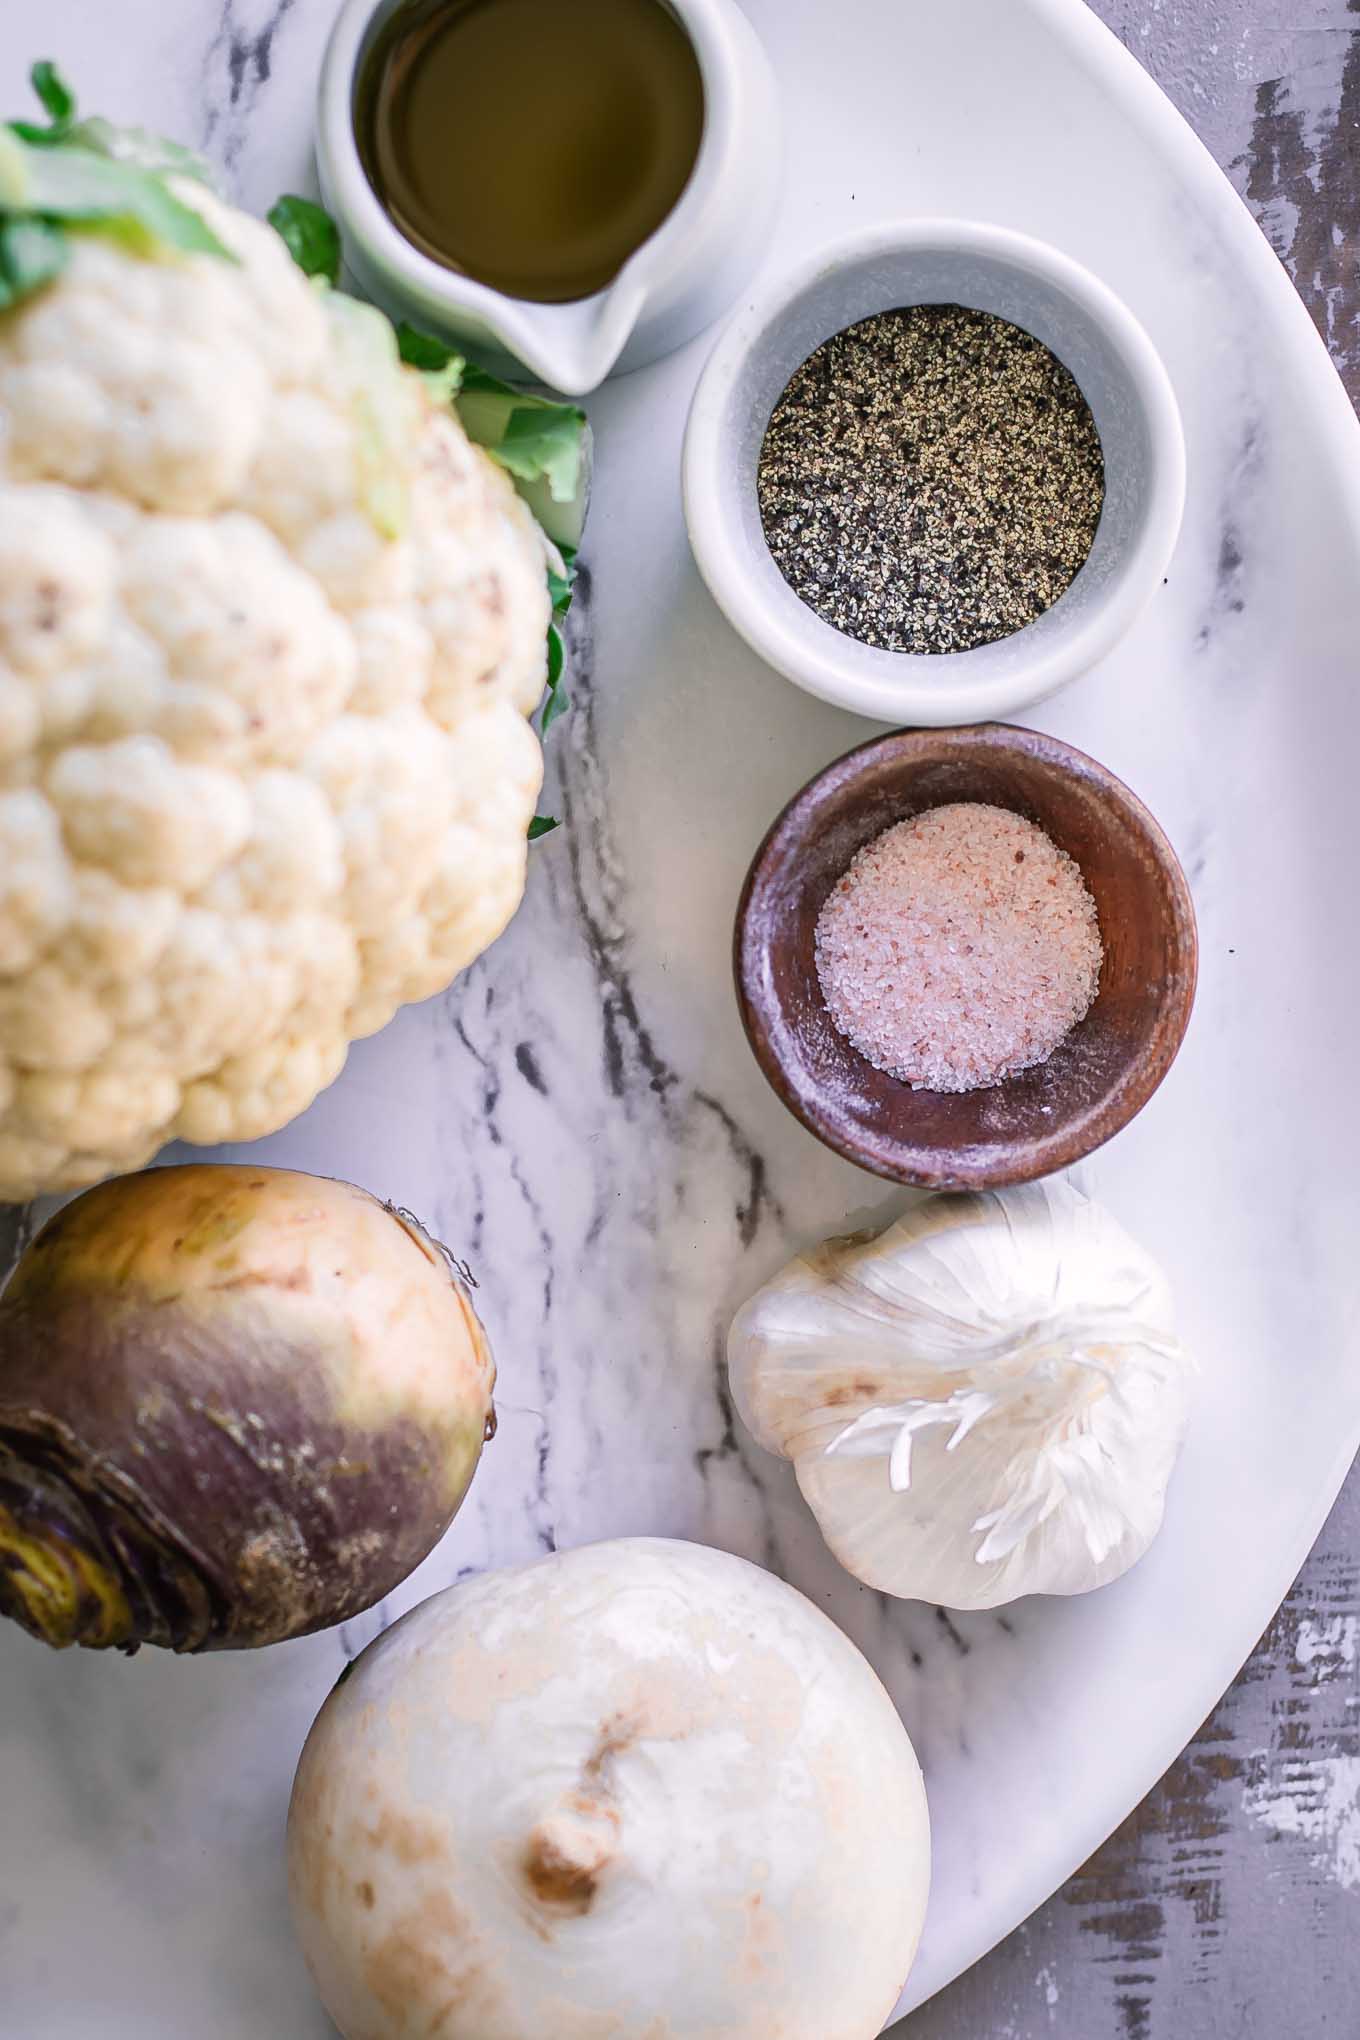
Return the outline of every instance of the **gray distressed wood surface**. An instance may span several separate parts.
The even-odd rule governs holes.
[[[895,2030],[906,2040],[1099,2040],[1360,2040],[1360,1465],[1355,1468],[1300,1579],[1228,1695],[1157,1789],[1053,1900],[959,1982]],[[1097,10],[1169,94],[1231,176],[1293,276],[1355,400],[1360,402],[1360,0],[1094,0]]]
[[[1360,2040],[1360,1469],[1341,1497],[1302,1575],[1235,1685],[1166,1778],[1099,1853],[1043,1909],[965,1977],[896,2030],[908,2040],[1235,2040]],[[1096,7],[1188,117],[1248,201],[1301,290],[1356,400],[1360,400],[1360,297],[1355,254],[1360,213],[1360,0],[1096,0]],[[27,1232],[27,1213],[0,1210],[0,1268],[6,1268]]]

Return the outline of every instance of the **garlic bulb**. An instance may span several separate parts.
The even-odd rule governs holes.
[[[1174,1334],[1171,1295],[1157,1266],[1112,1218],[1064,1179],[1022,1189],[924,1200],[881,1235],[833,1239],[792,1263],[743,1307],[730,1330],[729,1365],[736,1406],[760,1443],[794,1462],[799,1483],[834,1554],[857,1577],[885,1592],[962,1609],[994,1606],[1030,1593],[1074,1594],[1112,1581],[1142,1555],[1161,1525],[1165,1492],[1186,1426],[1190,1364]]]

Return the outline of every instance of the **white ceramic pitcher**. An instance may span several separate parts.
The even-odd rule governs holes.
[[[631,257],[608,288],[573,303],[545,304],[511,297],[440,265],[405,239],[383,210],[365,175],[354,133],[354,102],[357,73],[376,33],[402,0],[345,0],[328,45],[318,88],[317,154],[322,193],[343,231],[347,262],[366,291],[388,308],[449,341],[466,343],[489,368],[526,370],[536,379],[569,395],[588,392],[611,374],[644,365],[679,346],[717,318],[737,294],[765,245],[781,182],[781,126],[773,77],[765,53],[735,0],[663,0],[691,38],[703,81],[705,116],[700,148],[689,182],[671,213]]]

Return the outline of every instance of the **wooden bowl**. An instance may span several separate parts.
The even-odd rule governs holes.
[[[1194,908],[1182,868],[1156,821],[1123,783],[1093,759],[1050,736],[1000,723],[950,729],[903,730],[872,741],[836,761],[795,796],[771,828],[748,873],[735,924],[735,968],[741,1015],[761,1068],[785,1104],[823,1142],[859,1166],[894,1181],[936,1189],[972,1189],[1021,1183],[1073,1164],[1125,1126],[1151,1097],[1179,1050],[1191,1013],[1198,972]],[[993,1087],[959,1095],[917,1090],[872,1066],[834,1027],[823,1000],[815,963],[814,932],[823,903],[859,849],[891,825],[927,808],[958,801],[988,802],[1027,816],[1076,860],[1095,899],[1105,953],[1097,996],[1087,1015],[1046,1061]]]

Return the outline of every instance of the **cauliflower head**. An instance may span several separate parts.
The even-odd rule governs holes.
[[[74,236],[63,273],[0,319],[0,1201],[78,1186],[143,1163],[168,1139],[239,1142],[279,1129],[340,1072],[350,1040],[381,1028],[402,1004],[437,993],[500,933],[520,900],[542,754],[527,720],[543,692],[549,607],[542,536],[508,480],[397,354],[381,315],[308,284],[273,231],[185,182],[176,187],[234,255],[146,259],[102,238]]]

